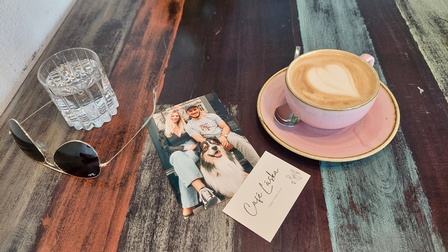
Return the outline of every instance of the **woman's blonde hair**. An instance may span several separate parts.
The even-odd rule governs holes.
[[[165,132],[164,130],[165,136],[170,137],[173,135],[174,127],[175,127],[175,123],[171,120],[171,116],[175,113],[176,113],[179,115],[179,119],[178,124],[180,126],[182,135],[184,132],[185,134],[185,127],[186,123],[183,117],[179,111],[177,110],[173,110],[165,120]]]

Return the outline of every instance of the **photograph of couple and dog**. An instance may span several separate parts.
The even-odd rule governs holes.
[[[182,208],[182,214],[186,219],[192,216],[195,209],[201,207],[207,209],[215,205],[225,198],[231,198],[236,192],[248,174],[256,164],[260,157],[242,133],[238,125],[225,108],[215,93],[211,93],[173,106],[159,106],[159,112],[154,115],[149,126],[150,134],[170,183]]]

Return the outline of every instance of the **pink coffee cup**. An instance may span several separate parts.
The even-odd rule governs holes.
[[[314,127],[325,129],[337,129],[346,127],[355,123],[364,117],[369,111],[374,103],[380,88],[380,83],[378,75],[373,67],[374,59],[370,54],[364,54],[360,56],[345,51],[330,49],[323,49],[309,52],[302,55],[293,60],[286,71],[286,75],[285,79],[286,83],[285,94],[286,100],[293,113],[302,121]]]

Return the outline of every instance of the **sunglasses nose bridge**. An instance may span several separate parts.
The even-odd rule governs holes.
[[[60,168],[55,164],[53,159],[51,158],[46,158],[44,162],[40,163],[42,164],[46,167],[51,169],[51,170],[67,175],[71,175]]]

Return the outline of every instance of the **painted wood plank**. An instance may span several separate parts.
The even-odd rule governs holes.
[[[7,135],[7,117],[23,118],[39,105],[34,100],[45,103],[47,96],[34,77],[36,68],[28,79],[1,120],[0,155],[0,251],[63,250],[176,251],[182,250],[205,251],[330,251],[330,229],[334,250],[405,250],[444,251],[439,234],[447,241],[446,178],[447,150],[446,146],[447,112],[446,100],[423,59],[419,57],[412,38],[402,34],[401,29],[407,30],[399,12],[394,10],[395,3],[387,0],[370,1],[359,0],[361,13],[355,3],[344,1],[315,1],[313,7],[300,2],[301,16],[302,34],[298,33],[296,20],[290,20],[290,1],[188,1],[182,20],[187,22],[176,39],[175,50],[169,55],[175,27],[155,36],[148,27],[153,13],[168,10],[172,19],[159,16],[156,27],[169,20],[178,20],[179,8],[175,1],[165,9],[140,7],[141,1],[79,1],[77,11],[54,40],[43,57],[66,47],[83,46],[96,50],[105,62],[113,86],[118,88],[122,102],[117,119],[98,130],[79,132],[68,129],[54,107],[47,108],[36,119],[26,123],[26,129],[36,138],[48,144],[50,153],[64,140],[83,138],[97,148],[103,160],[111,156],[140,125],[142,119],[151,110],[147,96],[152,82],[160,83],[166,73],[161,103],[176,103],[214,90],[229,108],[260,153],[267,150],[312,174],[312,178],[294,206],[272,243],[268,243],[246,228],[227,217],[221,212],[222,205],[196,216],[201,218],[184,221],[159,165],[158,160],[149,138],[143,135],[109,166],[98,181],[75,181],[45,169],[23,157]],[[271,75],[288,64],[295,43],[300,43],[303,34],[305,50],[327,47],[341,48],[359,53],[366,51],[378,56],[379,62],[376,66],[383,80],[387,80],[405,112],[403,129],[388,148],[369,159],[343,164],[324,163],[316,170],[318,163],[286,151],[266,134],[257,121],[255,103],[258,90]],[[400,8],[405,16],[421,10],[412,3],[413,8]],[[143,18],[135,16],[138,8],[147,15]],[[442,70],[428,64],[436,76]],[[158,45],[147,45],[150,39],[158,40]],[[130,25],[135,21],[137,25],[129,34]],[[328,31],[329,36],[322,36],[321,30]],[[116,62],[121,57],[129,63]],[[423,94],[419,94],[418,86],[424,88]],[[165,71],[168,56],[171,61]],[[433,29],[429,24],[423,29]]]
[[[384,0],[372,2],[363,0],[358,3],[374,43],[376,51],[389,86],[394,92],[400,106],[402,114],[402,130],[406,137],[406,142],[413,154],[413,158],[418,168],[419,178],[432,211],[432,218],[437,230],[440,234],[446,248],[448,241],[448,209],[444,206],[448,203],[446,183],[448,176],[448,151],[446,144],[448,140],[448,108],[446,98],[440,88],[440,83],[435,79],[436,71],[446,71],[440,68],[436,69],[429,64],[420,48],[418,36],[424,36],[432,31],[411,32],[409,26],[427,22],[423,20],[411,18],[413,23],[406,24],[404,16],[411,13],[403,13],[406,8],[400,10],[394,2]],[[431,51],[433,57],[440,53],[445,52],[445,47],[439,48],[436,42]],[[437,8],[441,3],[434,0],[432,8]],[[422,12],[427,12],[428,8],[418,8]],[[433,14],[421,18],[436,18]],[[426,29],[432,30],[432,26],[422,26]],[[438,19],[444,19],[442,14]]]
[[[234,221],[222,213],[225,202],[205,211],[198,213],[189,220],[184,220],[181,214],[181,208],[175,198],[170,184],[167,179],[154,146],[150,137],[147,137],[137,181],[132,203],[128,211],[127,218],[120,240],[119,251],[232,251],[233,245],[233,231]]]
[[[45,228],[46,221],[52,216],[46,214],[47,206],[60,203],[54,201],[54,193],[64,176],[47,169],[26,157],[14,144],[8,133],[7,118],[16,118],[20,121],[41,105],[50,100],[47,93],[38,82],[36,76],[37,69],[42,61],[50,55],[60,50],[72,47],[89,47],[98,53],[109,75],[121,51],[125,38],[135,16],[139,1],[106,1],[77,1],[73,8],[60,28],[60,30],[51,41],[42,56],[36,64],[1,118],[0,157],[0,190],[2,194],[0,198],[0,251],[29,251],[36,250],[35,245],[39,233]],[[34,139],[38,139],[45,143],[50,156],[55,149],[62,143],[71,139],[80,139],[86,132],[70,130],[53,105],[49,106],[25,123],[24,126]]]
[[[89,181],[81,181],[65,177],[56,190],[52,204],[48,209],[40,231],[36,247],[43,250],[72,251],[81,251],[85,250],[96,251],[117,251],[121,235],[134,189],[141,156],[144,137],[137,137],[131,145],[125,150],[129,155],[122,154],[109,165],[102,170],[101,174],[97,179]],[[122,146],[140,128],[144,114],[148,115],[152,110],[152,88],[156,85],[160,85],[173,43],[182,12],[183,1],[156,1],[148,0],[141,3],[125,44],[110,76],[111,83],[116,83],[114,89],[120,102],[119,112],[112,121],[102,127],[100,131],[93,132],[85,135],[84,140],[92,144],[103,157],[104,161],[113,156]],[[91,210],[88,205],[93,205]]]
[[[228,70],[219,75],[217,79],[226,79],[229,74],[236,76],[235,83],[229,82],[225,89],[220,92],[226,94],[226,101],[239,106],[238,119],[244,131],[260,155],[266,150],[310,174],[311,178],[301,195],[289,213],[285,221],[271,243],[267,243],[244,226],[237,224],[235,230],[238,247],[234,247],[236,251],[326,251],[330,249],[329,233],[327,219],[321,217],[324,213],[322,206],[324,204],[320,173],[317,168],[318,162],[314,160],[309,160],[286,150],[267,135],[257,119],[256,108],[256,99],[263,84],[274,74],[288,65],[292,60],[295,47],[297,41],[294,35],[297,22],[292,19],[293,12],[292,8],[296,8],[294,1],[269,1],[247,0],[239,2],[239,12],[237,17],[232,19],[235,25],[232,33],[238,35],[231,39],[226,38],[224,46],[228,47],[224,55],[228,57],[235,57],[239,61],[231,60],[227,61],[229,66],[233,66],[235,73]],[[261,134],[256,129],[261,129]]]
[[[271,76],[288,65],[293,58],[294,46],[293,26],[298,23],[291,18],[292,13],[298,12],[294,1],[221,1],[190,1],[186,2],[180,27],[166,73],[165,84],[160,100],[162,104],[170,103],[175,104],[212,91],[216,92],[224,104],[230,108],[246,136],[260,154],[267,150],[311,174],[311,178],[302,194],[307,196],[300,197],[272,242],[268,243],[245,227],[236,222],[232,234],[221,234],[228,239],[234,239],[234,249],[238,251],[292,251],[302,248],[317,251],[326,251],[331,250],[327,219],[320,217],[325,214],[325,205],[319,170],[315,168],[319,162],[304,158],[286,150],[269,136],[261,126],[256,114],[256,100],[260,89]],[[201,238],[195,237],[195,241]]]
[[[318,162],[305,159],[292,153],[285,153],[284,149],[270,138],[261,127],[256,117],[256,100],[260,88],[270,76],[287,65],[293,57],[294,42],[291,32],[292,21],[290,17],[291,7],[289,1],[268,1],[261,3],[257,1],[190,1],[185,3],[184,12],[166,73],[164,87],[160,99],[160,104],[175,104],[214,91],[237,119],[245,134],[260,153],[266,149],[277,155],[281,155],[313,174],[310,186],[306,188],[304,194],[310,196],[299,199],[297,205],[293,208],[284,224],[272,243],[268,243],[251,231],[222,213],[223,205],[203,212],[186,222],[181,219],[179,206],[174,203],[169,187],[162,176],[158,185],[146,182],[136,182],[136,189],[120,243],[120,247],[129,250],[146,246],[151,250],[161,248],[175,251],[179,248],[196,251],[230,251],[277,250],[290,251],[300,247],[309,248],[313,250],[328,250],[330,244],[326,218],[319,218],[324,203],[319,171],[314,168]],[[146,158],[141,172],[151,177],[151,181],[159,181],[153,176],[160,176],[158,166]],[[164,217],[171,226],[162,228],[171,235],[159,234]],[[155,192],[164,199],[160,201],[144,193]],[[149,213],[156,213],[149,209],[150,205],[157,209],[158,216]],[[145,151],[149,151],[149,156],[154,151],[153,147],[147,146]],[[151,171],[144,171],[151,165]],[[310,228],[297,228],[298,225]],[[175,242],[170,242],[174,236]]]
[[[448,64],[448,56],[445,49],[448,48],[448,42],[447,38],[448,34],[448,25],[447,21],[448,9],[448,5],[447,1],[435,0],[424,1],[410,0],[405,1],[401,0],[397,0],[395,1],[413,36],[421,51],[448,103],[448,73],[445,68]]]
[[[347,163],[321,163],[321,170],[333,248],[334,251],[439,251],[444,248],[440,236],[434,229],[429,206],[418,179],[417,168],[400,130],[393,142],[394,148],[390,145],[382,151],[371,157],[360,161]],[[300,25],[304,47],[306,51],[323,48],[336,48],[349,51],[358,54],[366,52],[376,56],[372,42],[355,1],[317,1],[311,2],[297,1]],[[380,65],[376,63],[376,68],[382,80],[385,81]],[[409,203],[413,206],[408,209]]]

